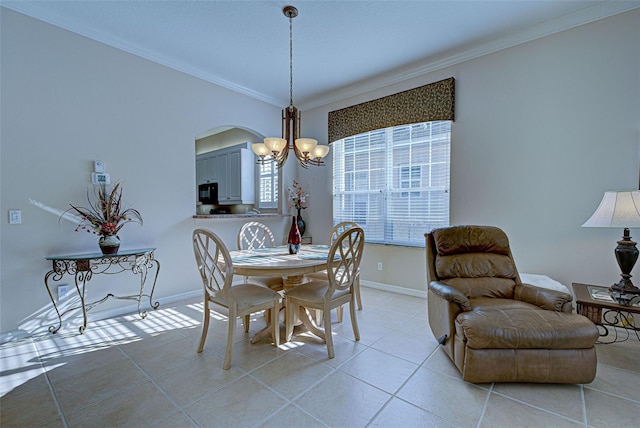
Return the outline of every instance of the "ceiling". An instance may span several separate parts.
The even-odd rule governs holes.
[[[282,12],[284,5],[293,4],[300,12],[293,20],[293,96],[295,105],[303,110],[319,106],[417,76],[446,66],[635,8],[640,7],[640,0],[620,1],[584,1],[580,0],[432,1],[184,1],[112,1],[96,0],[62,1],[2,0],[2,6],[14,10],[274,105],[283,107],[289,104],[289,22]]]

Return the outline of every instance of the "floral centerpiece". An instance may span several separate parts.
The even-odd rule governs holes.
[[[94,188],[94,192],[95,202],[87,193],[87,198],[89,203],[89,207],[78,207],[70,203],[71,207],[68,211],[74,211],[80,214],[82,220],[74,230],[79,231],[83,230],[100,236],[99,244],[104,254],[112,254],[117,253],[120,243],[118,233],[125,224],[132,222],[143,224],[141,214],[135,209],[132,208],[122,209],[122,186],[117,182],[109,192],[106,185],[102,184]]]
[[[305,202],[306,204],[306,197],[310,195],[305,192],[296,180],[294,180],[292,186],[288,187],[288,194],[289,208],[297,208],[299,216],[301,209],[306,209]]]
[[[297,223],[300,235],[303,235],[306,229],[306,225],[304,221],[301,216],[301,210],[306,209],[306,198],[310,195],[305,192],[298,182],[294,179],[292,186],[288,187],[288,196],[289,208],[295,208],[297,211]]]

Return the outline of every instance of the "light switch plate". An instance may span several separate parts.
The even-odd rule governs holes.
[[[21,210],[17,209],[12,209],[14,210],[9,210],[9,224],[21,224]]]

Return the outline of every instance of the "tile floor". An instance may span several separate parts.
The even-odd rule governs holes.
[[[120,426],[143,427],[271,427],[365,427],[522,427],[527,426],[638,427],[640,418],[640,342],[634,337],[627,342],[597,346],[599,365],[596,379],[590,385],[466,384],[431,335],[427,322],[425,300],[363,287],[363,310],[358,312],[361,340],[355,343],[348,317],[336,329],[336,359],[328,360],[323,343],[299,330],[293,341],[276,348],[266,341],[251,344],[239,327],[230,371],[222,371],[227,318],[214,313],[204,353],[196,354],[203,306],[196,300],[161,307],[142,320],[136,315],[92,322],[83,336],[67,325],[56,335],[45,334],[0,346],[0,426],[5,427]],[[251,322],[254,331],[265,326],[261,315]]]

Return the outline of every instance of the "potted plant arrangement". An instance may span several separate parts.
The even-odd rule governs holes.
[[[71,208],[66,211],[74,211],[80,214],[82,220],[74,230],[79,231],[84,230],[90,233],[100,236],[99,244],[103,254],[117,254],[120,244],[118,233],[125,224],[132,222],[143,224],[141,214],[135,209],[131,208],[123,209],[121,204],[122,198],[122,188],[120,183],[116,183],[110,191],[105,184],[95,185],[94,192],[95,201],[93,201],[88,192],[87,197],[89,203],[89,207],[81,207],[70,204]]]

